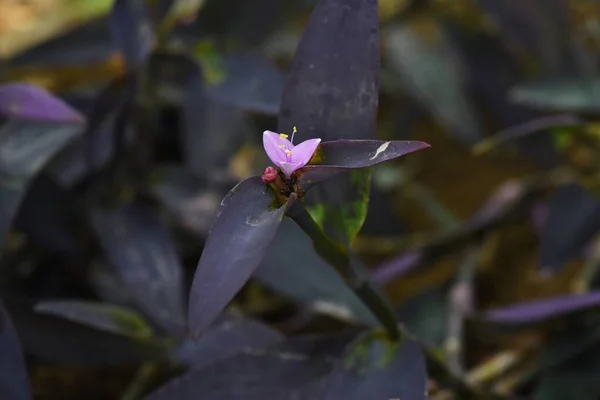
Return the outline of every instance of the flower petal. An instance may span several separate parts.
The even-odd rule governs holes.
[[[282,171],[287,178],[290,178],[292,173],[303,166],[298,163],[286,162],[281,162],[280,167]]]
[[[285,153],[285,148],[280,148],[281,144],[286,145],[277,133],[269,131],[265,131],[263,134],[263,145],[266,153],[270,159],[275,165],[280,166],[280,163],[288,160]]]
[[[313,155],[320,143],[322,139],[309,139],[299,144],[293,148],[292,153],[291,162],[300,165],[296,168],[300,168],[306,165]]]

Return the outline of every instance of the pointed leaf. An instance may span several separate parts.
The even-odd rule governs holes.
[[[20,342],[9,315],[2,302],[0,300],[0,354],[3,354],[0,358],[0,398],[7,400],[27,400],[32,399],[28,374],[24,358],[21,350],[21,346]]]
[[[298,302],[306,305],[315,311],[324,314],[346,321],[356,321],[375,327],[380,325],[369,310],[348,287],[338,273],[330,266],[316,253],[309,237],[291,219],[285,219],[282,223],[279,233],[273,241],[256,273],[256,277],[274,290]],[[301,254],[301,257],[290,257],[291,254]]]
[[[252,275],[258,266],[275,235],[285,213],[295,199],[295,195],[291,196],[286,204],[278,208],[272,208],[274,203],[274,193],[262,182],[260,177],[251,177],[241,182],[229,192],[222,202],[213,224],[195,273],[190,296],[188,315],[188,322],[191,335],[196,338],[212,323]]]
[[[375,135],[379,88],[380,58],[379,48],[380,44],[378,6],[375,0],[321,0],[314,9],[295,54],[285,87],[280,110],[278,125],[279,132],[291,133],[295,125],[299,129],[296,137],[298,142],[313,138],[320,138],[325,141],[339,139],[368,139]],[[358,232],[365,218],[370,184],[368,171],[355,171],[338,175],[335,183],[311,192],[308,201],[320,210],[324,217],[321,222],[326,232],[340,243],[349,244]]]
[[[265,59],[253,54],[227,54],[222,57],[223,79],[207,88],[207,95],[222,102],[241,109],[271,114],[277,114],[283,91],[284,80],[281,73]]]
[[[172,356],[178,361],[197,368],[205,367],[248,349],[260,349],[272,346],[282,341],[283,337],[280,333],[259,321],[244,317],[226,315],[221,318],[197,341],[187,340]]]
[[[177,337],[184,337],[184,317],[182,269],[175,247],[164,227],[153,210],[138,204],[128,204],[113,210],[103,210],[97,209],[91,214],[94,228],[110,262],[121,280],[127,284],[138,305],[146,315],[166,331]]]
[[[550,319],[600,306],[600,291],[591,291],[591,292],[579,295],[566,295],[521,303],[510,306],[487,311],[483,314],[483,318],[487,321],[495,323],[516,325],[523,324],[531,324],[541,322]]]
[[[135,339],[96,330],[64,319],[33,312],[33,304],[22,299],[6,298],[6,302],[22,342],[25,352],[40,358],[43,362],[54,362],[81,365],[108,365],[137,364],[141,362],[163,360],[167,357],[169,349],[165,342],[149,339]]]
[[[581,78],[565,78],[548,81],[532,82],[520,84],[512,89],[509,93],[510,100],[518,104],[524,105],[545,111],[598,112],[600,109],[600,78],[585,79]]]
[[[43,89],[28,83],[13,82],[0,85],[0,117],[29,120],[38,120],[67,123],[83,123],[84,119],[82,115],[67,104],[62,100],[54,96]]]
[[[152,23],[149,17],[145,2],[141,0],[115,0],[113,8],[110,15],[110,26],[113,37],[120,48],[130,69],[137,69],[142,65],[149,55],[154,45],[154,36]]]
[[[411,96],[420,103],[452,133],[463,143],[472,144],[482,137],[482,131],[477,116],[467,96],[463,81],[462,68],[443,31],[432,21],[426,21],[432,25],[430,31],[434,37],[425,42],[409,24],[392,26],[387,35],[385,54],[391,69],[397,73],[401,82]]]
[[[242,398],[248,400],[279,399],[283,400],[302,399],[321,399],[323,395],[323,382],[333,365],[333,358],[340,354],[337,347],[344,343],[343,338],[318,337],[294,337],[276,346],[264,349],[250,349],[237,355],[203,368],[193,368],[181,376],[173,380],[149,395],[144,400],[165,400],[169,399],[191,400],[200,398],[204,400],[233,400]]]
[[[36,312],[57,316],[99,330],[134,338],[149,338],[152,334],[152,330],[146,323],[144,319],[132,310],[113,305],[87,301],[61,300],[45,301],[38,303],[35,307]]]
[[[379,339],[367,336],[362,336],[348,347],[345,355],[335,368],[329,379],[325,400],[335,400],[339,399],[358,400],[369,398],[413,400],[425,400],[427,396],[427,374],[424,355],[419,344],[411,339],[404,339],[400,344],[395,344],[383,342]]]
[[[379,26],[377,2],[369,0],[321,0],[314,9],[297,49],[285,87],[279,117],[279,132],[291,133],[294,126],[298,127],[297,142],[316,137],[326,140],[338,139],[340,134],[347,139],[370,138],[375,134],[379,84],[378,80],[380,59],[379,48]]]
[[[323,142],[316,151],[311,164],[304,167],[299,183],[307,188],[317,183],[330,178],[345,170],[369,167],[431,146],[426,143],[417,141],[391,141],[369,140],[339,140],[337,141]]]
[[[164,165],[155,169],[153,183],[151,189],[154,195],[183,226],[201,237],[206,237],[217,210],[220,205],[222,197],[219,192],[210,187],[208,182],[200,178],[188,170],[178,166]]]
[[[85,109],[88,121],[87,127],[81,136],[60,154],[49,167],[54,177],[65,186],[69,187],[81,181],[87,174],[103,167],[109,162],[114,155],[118,146],[117,142],[119,139],[115,133],[115,126],[118,115],[121,113],[134,92],[135,86],[134,80],[126,77],[118,77],[109,83],[99,91],[87,96],[89,104]]]
[[[550,201],[548,217],[540,236],[540,267],[544,272],[551,273],[560,271],[565,264],[578,254],[600,229],[600,198],[583,187],[576,184],[569,184],[557,189]]]
[[[215,180],[226,173],[229,160],[241,144],[248,129],[249,122],[245,115],[242,111],[231,106],[208,98],[202,87],[198,81],[191,81],[187,89],[182,114],[183,119],[184,139],[182,143],[182,149],[186,163],[197,175],[211,178]]]

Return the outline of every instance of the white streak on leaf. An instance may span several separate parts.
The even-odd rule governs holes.
[[[378,147],[374,155],[370,159],[370,160],[374,160],[375,159],[382,153],[386,150],[391,142],[389,141],[382,144],[382,145]]]

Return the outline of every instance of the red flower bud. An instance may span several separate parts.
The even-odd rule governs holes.
[[[261,177],[263,183],[268,184],[273,182],[277,179],[278,175],[278,174],[277,170],[273,167],[269,166],[270,167],[266,167]]]

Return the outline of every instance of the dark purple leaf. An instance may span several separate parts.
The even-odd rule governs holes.
[[[188,340],[173,354],[173,358],[182,363],[187,364],[195,368],[202,368],[229,357],[248,349],[262,349],[277,344],[283,340],[283,335],[266,325],[256,320],[244,317],[226,315],[219,319],[198,341]]]
[[[530,301],[488,311],[483,314],[483,318],[487,321],[495,323],[517,325],[541,322],[551,318],[554,318],[600,306],[600,291],[593,291],[579,295],[568,295],[558,296],[546,299]]]
[[[206,237],[222,199],[222,194],[209,186],[208,181],[204,180],[187,170],[178,166],[169,166],[165,165],[157,168],[154,172],[153,186],[151,188],[153,194],[177,219],[180,224],[201,237]]]
[[[575,184],[570,184],[559,188],[551,198],[547,220],[540,237],[540,266],[543,271],[550,273],[559,271],[572,257],[576,256],[600,229],[600,199],[582,186]]]
[[[143,64],[151,52],[154,45],[154,36],[153,27],[146,7],[146,3],[142,0],[115,0],[110,17],[110,26],[114,40],[120,48],[130,69],[137,69]]]
[[[345,170],[369,167],[431,146],[427,143],[416,141],[391,141],[369,140],[339,140],[337,141],[323,142],[316,151],[314,158],[315,161],[303,168],[303,173],[301,177],[301,184],[307,188],[317,183],[330,178]]]
[[[326,336],[324,340],[318,337],[292,338],[279,345],[265,349],[250,349],[204,368],[194,368],[147,396],[144,400],[169,400],[173,399],[184,400],[194,400],[200,398],[204,400],[257,400],[272,399],[291,400],[295,399],[310,400],[322,400],[324,379],[331,370],[335,358],[339,353],[339,345],[345,343],[344,338],[337,337],[331,338]]]
[[[309,237],[290,219],[284,219],[279,232],[271,244],[255,275],[262,282],[278,292],[306,306],[316,312],[324,314],[346,321],[356,321],[375,327],[380,324],[368,309],[345,283],[339,274],[317,254]],[[290,254],[301,254],[303,257],[290,257]]]
[[[12,298],[6,298],[7,306],[11,313],[16,328],[23,345],[26,354],[30,354],[40,358],[43,362],[55,362],[80,365],[104,365],[137,364],[141,362],[161,360],[166,358],[169,350],[164,342],[148,339],[144,340],[127,338],[122,336],[96,330],[56,317],[41,314],[33,312],[33,305],[28,301]]]
[[[202,88],[197,82],[191,82],[188,89],[182,112],[184,137],[182,141],[182,150],[186,163],[194,173],[200,176],[207,177],[214,181],[218,181],[227,178],[228,162],[243,142],[245,136],[253,130],[248,128],[249,122],[243,111],[222,103],[207,98]]]
[[[26,191],[26,184],[23,182],[12,183],[14,182],[3,182],[0,185],[0,245],[3,247],[8,233],[13,222],[13,218]]]
[[[346,353],[338,363],[329,379],[325,400],[348,399],[346,400],[381,399],[425,400],[427,396],[427,375],[425,359],[419,344],[411,339],[404,339],[400,344],[394,345],[366,335],[361,337],[350,345]]]
[[[279,132],[291,132],[295,125],[298,129],[297,138],[298,142],[311,138],[317,137],[327,140],[339,139],[340,137],[356,139],[372,137],[376,131],[376,116],[378,103],[379,73],[380,56],[379,49],[379,25],[377,1],[371,0],[321,0],[315,8],[305,29],[304,34],[298,46],[285,87],[279,117]]]
[[[112,266],[119,277],[127,285],[138,305],[148,317],[166,331],[175,336],[183,337],[185,329],[183,295],[182,268],[174,244],[155,213],[149,208],[134,203],[111,210],[95,210],[92,214],[93,226]]]
[[[60,123],[67,123],[84,124],[84,118],[81,114],[72,108],[62,100],[54,96],[45,90],[41,88],[28,83],[16,82],[0,84],[0,117],[25,120],[36,120]]]
[[[24,358],[21,350],[21,346],[20,342],[9,315],[2,302],[0,302],[0,398],[4,400],[27,400],[32,399],[28,374]]]
[[[33,180],[22,202],[21,208],[17,214],[14,223],[15,228],[25,233],[29,241],[48,250],[65,254],[76,254],[80,249],[80,243],[73,227],[75,208],[74,200],[69,193],[50,178],[46,174],[42,173]]]
[[[295,125],[298,129],[296,136],[298,142],[311,138],[320,138],[326,141],[341,139],[372,139],[376,132],[376,119],[378,103],[380,64],[380,43],[378,5],[376,0],[321,0],[314,9],[295,54],[285,86],[280,109],[278,124],[279,132],[291,133]],[[348,244],[354,239],[366,217],[369,183],[369,171],[353,171],[341,174],[329,185],[320,187],[310,192],[307,201],[311,204],[319,203],[324,212],[323,228],[334,240]]]
[[[195,273],[190,296],[188,319],[190,333],[193,338],[198,338],[217,317],[252,275],[262,260],[274,237],[285,213],[290,205],[294,202],[296,196],[291,195],[286,205],[272,209],[275,199],[269,188],[262,182],[260,177],[251,177],[241,182],[229,192],[223,201],[211,228],[209,235]]]
[[[152,330],[146,323],[144,319],[132,310],[117,306],[108,304],[88,301],[64,300],[46,300],[35,305],[35,311],[43,314],[52,315],[96,329],[127,337],[145,339],[152,336]]]
[[[0,127],[0,171],[6,175],[26,180],[39,172],[50,159],[73,139],[82,132],[83,124],[59,124],[47,122],[10,120]]]
[[[83,25],[70,29],[66,32],[43,43],[35,46],[16,56],[10,60],[10,65],[15,67],[24,66],[38,66],[47,67],[81,65],[90,65],[104,61],[118,51],[113,43],[107,18],[99,18]]]
[[[131,79],[120,77],[109,83],[99,91],[92,94],[93,99],[90,106],[85,110],[88,121],[87,127],[82,136],[73,142],[64,152],[60,154],[51,166],[53,176],[65,186],[69,187],[77,183],[89,173],[106,165],[114,155],[118,146],[118,139],[115,133],[115,127],[117,116],[121,113],[134,92],[135,84]],[[125,141],[130,140],[126,137]]]
[[[283,92],[284,79],[281,73],[265,59],[253,54],[227,54],[222,56],[223,79],[213,85],[209,85],[207,89],[208,96],[237,108],[269,114],[277,114]]]

